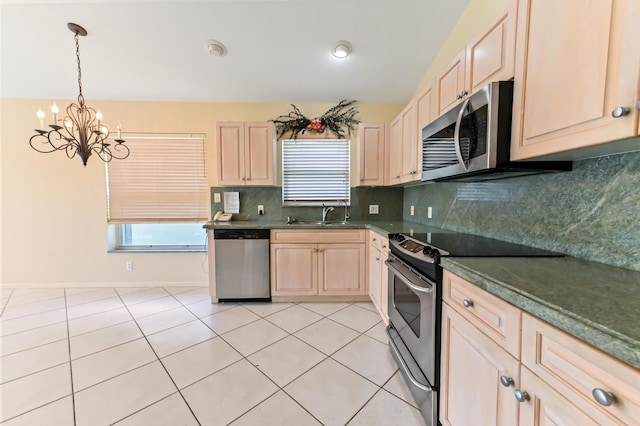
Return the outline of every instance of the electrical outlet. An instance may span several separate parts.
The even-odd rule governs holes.
[[[133,267],[133,265],[132,261],[127,261],[126,264],[126,271],[132,271]]]
[[[379,205],[369,205],[369,214],[379,214]]]
[[[221,201],[221,194],[219,193],[214,193],[214,203],[220,203]]]
[[[427,212],[427,218],[432,218],[432,207],[428,207]]]
[[[414,206],[412,206],[414,205],[410,206],[410,216],[414,216],[415,210]]]
[[[264,205],[258,205],[258,214],[260,215],[264,215],[265,211],[264,210]]]

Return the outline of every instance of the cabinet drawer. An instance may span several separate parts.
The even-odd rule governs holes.
[[[611,423],[640,425],[640,371],[579,340],[559,329],[528,314],[524,314],[522,327],[522,363],[539,377],[593,417],[597,417],[604,413],[611,417]],[[610,406],[603,406],[594,399],[593,393],[596,388],[611,394],[614,400]]]
[[[443,299],[453,308],[484,333],[516,358],[520,359],[520,341],[521,311],[516,307],[458,276],[445,270],[443,274]]]
[[[271,243],[366,243],[365,235],[366,231],[361,229],[339,229],[326,230],[302,229],[298,230],[282,229],[271,229]]]
[[[388,252],[389,248],[389,242],[388,238],[381,235],[373,231],[369,231],[369,244],[377,249],[382,252]]]

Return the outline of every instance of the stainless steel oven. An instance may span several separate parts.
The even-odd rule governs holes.
[[[438,343],[436,333],[439,315],[437,299],[437,283],[409,266],[393,254],[389,254],[386,264],[389,272],[389,310],[390,324],[387,330],[391,351],[398,364],[407,384],[428,425],[437,425],[437,413],[438,395],[436,386],[439,367],[439,361],[435,355],[440,352],[435,348]]]
[[[389,325],[387,329],[390,349],[419,408],[428,426],[438,426],[438,391],[440,384],[440,340],[442,297],[442,270],[439,259],[444,256],[455,257],[533,257],[562,256],[562,254],[483,237],[472,235],[439,232],[422,234],[389,234],[390,254],[386,264],[389,272],[388,301]]]

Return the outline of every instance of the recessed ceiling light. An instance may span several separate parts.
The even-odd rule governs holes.
[[[347,41],[342,40],[337,43],[336,47],[332,50],[332,54],[337,58],[345,58],[349,56],[351,54],[352,50],[352,44]]]
[[[216,40],[208,40],[205,45],[205,47],[211,55],[218,56],[218,57],[226,55],[227,51],[226,47],[220,42]]]

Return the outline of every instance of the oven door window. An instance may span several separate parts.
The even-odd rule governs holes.
[[[393,300],[396,311],[400,314],[418,339],[420,336],[420,299],[412,290],[397,277],[394,277],[393,288]]]

